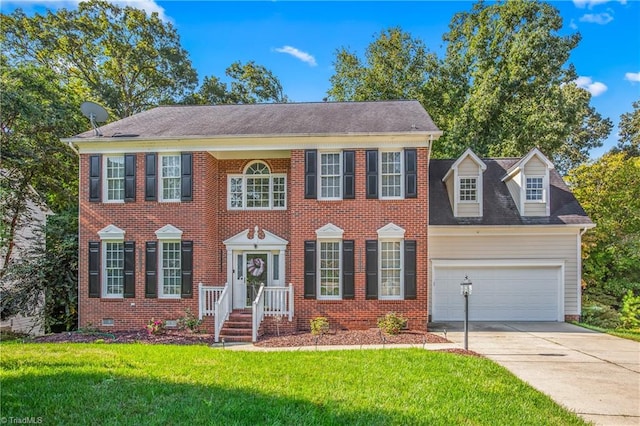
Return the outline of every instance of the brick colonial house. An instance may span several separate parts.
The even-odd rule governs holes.
[[[308,330],[310,318],[326,315],[333,327],[362,328],[374,326],[377,318],[391,311],[405,315],[411,328],[425,328],[433,310],[439,320],[456,319],[454,297],[464,276],[499,283],[515,275],[525,288],[545,283],[534,309],[542,309],[553,298],[553,321],[579,315],[580,233],[593,226],[544,155],[536,150],[522,159],[482,160],[469,151],[456,161],[430,161],[431,146],[442,133],[417,101],[362,102],[159,107],[103,126],[98,137],[92,130],[65,140],[80,152],[80,209],[79,322],[113,330],[142,328],[152,317],[174,321],[188,310],[202,316],[208,329],[231,340],[237,321],[245,316],[255,341],[260,331],[273,326],[277,317],[286,317],[277,326]],[[533,236],[536,248],[510,254],[509,238],[514,231],[519,245],[528,240],[522,234]],[[552,250],[553,259],[540,247],[546,236],[562,241],[564,250]],[[494,293],[505,293],[505,283],[490,287]],[[496,244],[504,249],[488,250],[485,244]],[[463,248],[468,244],[478,251],[476,255]],[[489,229],[489,241],[479,238]],[[486,272],[499,269],[499,278]],[[532,320],[546,316],[532,313]]]

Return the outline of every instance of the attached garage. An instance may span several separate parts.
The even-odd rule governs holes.
[[[472,293],[469,299],[469,319],[473,321],[564,321],[564,301],[563,268],[562,264],[550,264],[546,262],[508,265],[487,261],[482,264],[461,261],[450,264],[434,262],[432,273],[431,315],[433,321],[460,321],[464,319],[464,298],[461,294],[460,284],[467,275],[473,284]]]

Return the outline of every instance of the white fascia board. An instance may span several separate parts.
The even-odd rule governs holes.
[[[411,148],[430,147],[431,141],[440,136],[443,132],[411,132],[409,133],[351,133],[319,135],[315,134],[269,135],[226,135],[207,137],[164,138],[160,137],[146,138],[142,137],[130,138],[73,138],[61,139],[62,142],[73,144],[81,154],[115,153],[180,151],[193,151],[224,152],[243,151],[252,152],[257,150],[264,151],[286,151],[296,149],[341,149],[353,147],[362,148]]]
[[[563,225],[515,225],[509,226],[487,225],[470,226],[464,225],[457,226],[453,225],[429,225],[428,230],[429,237],[448,236],[463,236],[467,237],[478,236],[502,236],[506,235],[510,236],[525,235],[545,235],[574,234],[579,233],[583,230],[595,227],[595,224],[565,224]]]

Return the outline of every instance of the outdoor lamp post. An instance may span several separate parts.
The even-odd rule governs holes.
[[[472,291],[472,283],[466,275],[464,280],[461,284],[461,293],[465,299],[465,308],[464,313],[465,311],[464,328],[464,349],[467,350],[468,348],[468,297]]]

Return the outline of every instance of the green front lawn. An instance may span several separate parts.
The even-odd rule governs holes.
[[[412,424],[494,424],[498,425],[517,424],[585,424],[580,418],[562,408],[490,360],[414,349],[293,352],[238,352],[201,346],[183,346],[130,344],[38,344],[4,343],[0,345],[0,418],[41,418],[44,424],[292,424],[361,424],[365,425]]]

